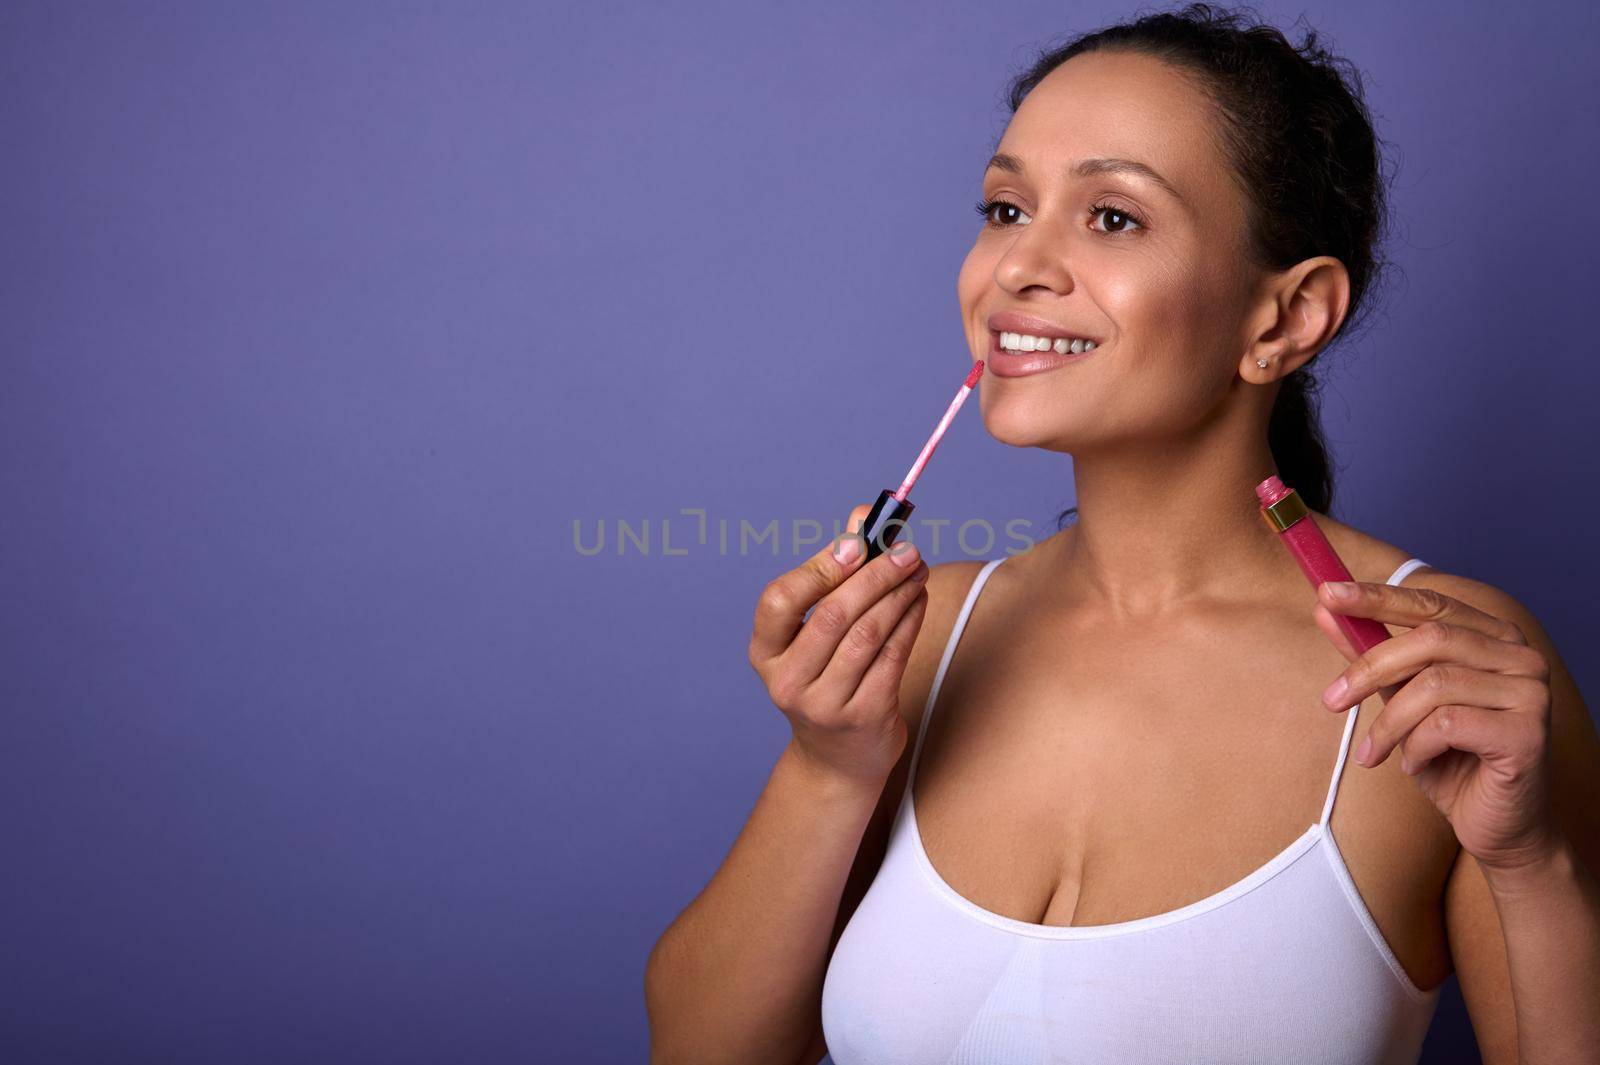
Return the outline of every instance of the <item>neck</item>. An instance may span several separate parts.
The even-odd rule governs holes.
[[[1275,471],[1264,430],[1254,435],[1239,425],[1214,423],[1184,437],[1076,455],[1074,465],[1079,518],[1060,542],[1050,562],[1063,586],[1100,601],[1112,618],[1149,619],[1202,602],[1239,599],[1265,580],[1275,580],[1293,568],[1285,551],[1261,518],[1253,487]]]

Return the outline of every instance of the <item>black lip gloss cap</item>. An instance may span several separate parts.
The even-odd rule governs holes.
[[[892,489],[884,489],[863,522],[861,529],[865,550],[865,562],[869,562],[892,546],[915,507],[910,501],[897,499]]]

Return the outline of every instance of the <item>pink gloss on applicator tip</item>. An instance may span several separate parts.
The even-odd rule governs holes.
[[[1271,476],[1255,486],[1263,517],[1295,559],[1315,591],[1324,582],[1352,582],[1352,577],[1315,521],[1309,509],[1294,490],[1288,487],[1276,476]],[[1344,615],[1334,612],[1335,622],[1359,654],[1390,638],[1387,628],[1374,619]]]

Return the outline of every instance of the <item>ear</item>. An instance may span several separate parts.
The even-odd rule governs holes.
[[[1284,377],[1306,363],[1332,340],[1348,309],[1350,293],[1349,275],[1342,262],[1330,256],[1317,256],[1270,276],[1266,281],[1240,368],[1241,376],[1252,383],[1266,384]],[[1268,365],[1261,367],[1258,361],[1265,359]]]

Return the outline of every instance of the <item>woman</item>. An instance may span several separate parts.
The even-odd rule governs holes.
[[[1600,894],[1596,887],[1599,743],[1577,689],[1536,618],[1502,590],[1427,566],[1403,550],[1327,517],[1333,487],[1311,400],[1310,365],[1354,320],[1370,288],[1384,201],[1376,140],[1356,82],[1311,36],[1296,49],[1275,30],[1197,5],[1085,36],[1046,55],[1012,87],[1012,118],[983,179],[983,228],[959,275],[958,295],[973,357],[992,361],[980,391],[986,429],[1006,443],[1073,455],[1077,522],[1015,558],[927,567],[908,543],[866,564],[850,538],[774,581],[760,598],[749,655],[794,734],[724,867],[655,945],[646,980],[655,1061],[880,1064],[945,1062],[1415,1062],[1443,979],[1457,972],[1486,1062],[1600,1062]],[[1301,493],[1356,579],[1350,599],[1325,584],[1309,605],[1303,575],[1260,517],[1250,487],[1275,472]],[[1339,633],[1333,611],[1385,621],[1394,638],[1359,657]]]

